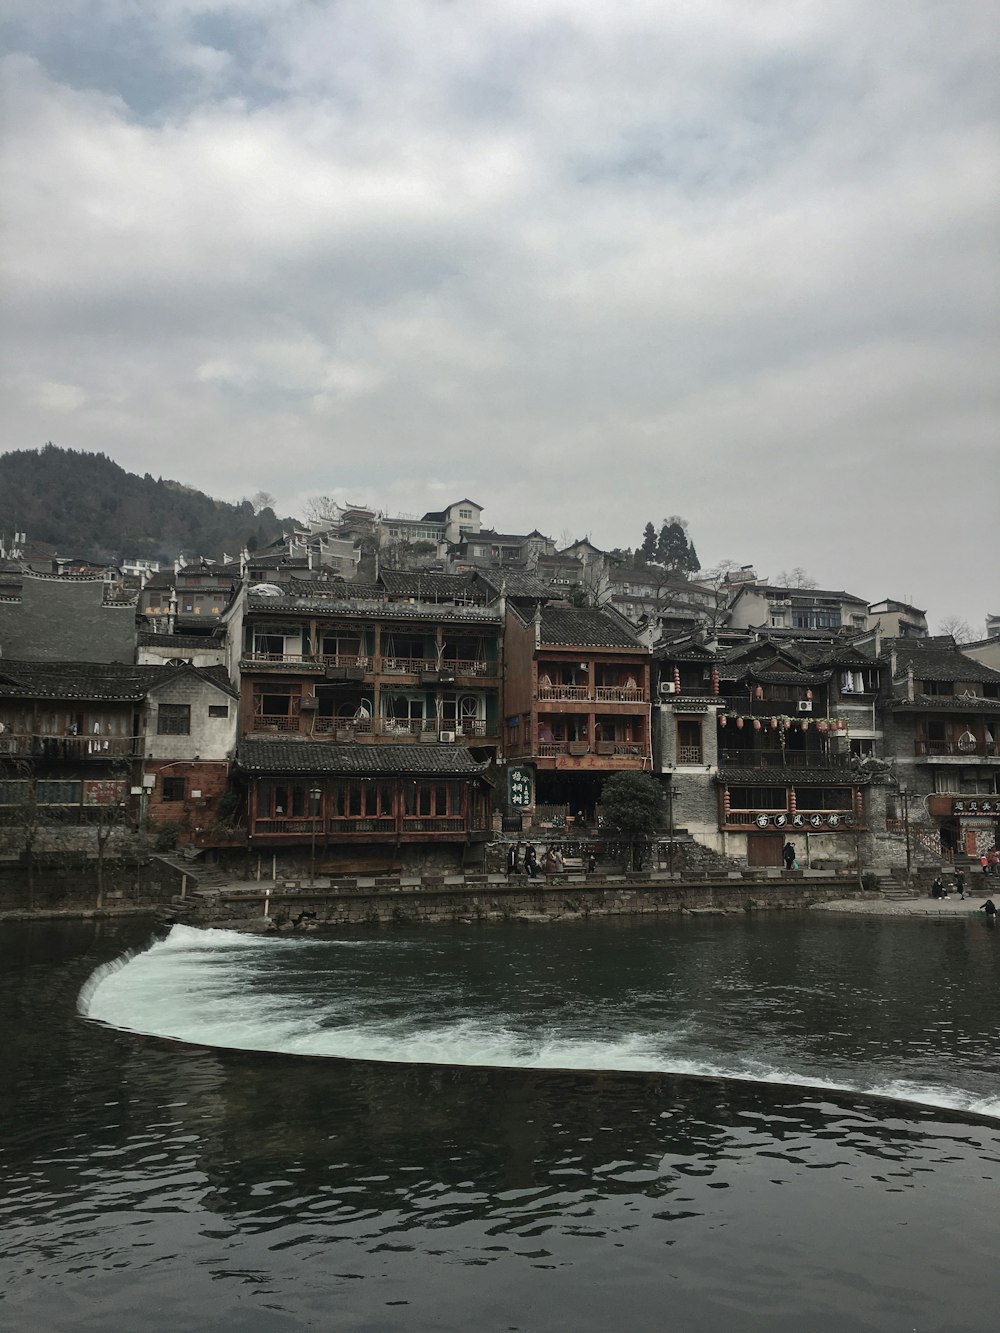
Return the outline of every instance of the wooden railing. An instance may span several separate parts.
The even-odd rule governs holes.
[[[610,686],[596,686],[596,701],[601,702],[617,702],[640,703],[646,702],[646,697],[642,689],[638,687]]]
[[[134,758],[142,754],[142,736],[103,736],[95,734],[61,735],[2,732],[0,736],[0,755],[27,758],[106,761],[118,758]]]
[[[539,683],[537,696],[539,700],[574,701],[588,701],[591,697],[587,686],[578,686],[558,684],[543,685]]]
[[[918,845],[945,861],[954,862],[954,851],[942,847],[939,832],[913,823],[909,823],[908,834],[911,845]],[[899,819],[886,819],[886,829],[887,833],[905,840],[907,836],[907,822]]]
[[[737,749],[722,749],[719,754],[719,763],[725,765],[751,767],[826,768],[849,767],[849,760],[847,756],[835,755],[819,752],[809,752],[775,749]]]
[[[380,658],[369,654],[330,654],[318,652],[277,653],[258,651],[247,651],[242,654],[242,662],[252,665],[284,665],[292,667],[314,666],[344,668],[389,675],[413,675],[433,672],[458,677],[492,678],[497,676],[498,664],[484,659],[450,659],[422,658],[383,654]]]
[[[998,757],[996,743],[988,744],[983,740],[976,737],[974,744],[968,741],[954,740],[930,740],[918,737],[915,741],[915,756],[955,756],[965,758],[987,757],[992,758]]]

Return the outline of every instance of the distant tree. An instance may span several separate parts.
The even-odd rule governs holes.
[[[688,559],[687,557],[686,571],[693,574],[698,572],[701,568],[700,561],[697,555],[694,543],[689,543]]]
[[[939,624],[939,633],[943,635],[949,635],[958,643],[968,643],[974,640],[974,632],[967,621],[953,614],[941,620]]]
[[[666,819],[666,807],[663,787],[651,774],[639,772],[620,772],[609,777],[603,784],[600,798],[601,816],[604,824],[630,846],[630,864],[634,869],[641,860],[641,846],[663,827]]]
[[[641,546],[641,554],[644,560],[651,563],[656,558],[657,546],[657,535],[653,524],[651,521],[646,524],[643,535],[643,540]]]
[[[266,509],[271,509],[275,502],[275,497],[267,491],[259,490],[250,497],[250,502],[255,516],[260,514]]]
[[[813,589],[817,587],[817,581],[810,577],[803,567],[796,567],[789,571],[782,571],[778,574],[776,582],[781,586],[798,589]]]
[[[686,531],[685,521],[677,515],[664,520],[657,542],[656,551],[656,562],[677,573],[687,573],[690,567],[690,548]]]

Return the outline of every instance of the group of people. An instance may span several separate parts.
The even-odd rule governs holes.
[[[563,874],[566,870],[564,859],[561,851],[557,848],[552,848],[545,852],[540,863],[535,847],[531,843],[527,844],[522,855],[521,844],[509,848],[507,856],[507,876],[523,874],[530,878],[536,878],[540,872],[549,875]],[[596,868],[596,858],[591,854],[586,861],[587,873],[593,873]]]
[[[981,869],[983,874],[989,874],[1000,875],[1000,850],[995,846],[987,852],[983,852],[979,858]]]

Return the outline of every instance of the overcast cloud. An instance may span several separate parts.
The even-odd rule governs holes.
[[[267,489],[287,513],[318,492],[416,514],[468,494],[498,529],[589,535],[601,546],[636,545],[646,520],[682,513],[705,566],[729,557],[771,575],[800,564],[821,582],[873,599],[891,595],[974,623],[1000,608],[1000,513],[997,80],[1000,6],[992,0],[297,0],[10,0],[4,5],[4,229],[6,450],[44,444],[104,451],[131,470],[173,477],[228,499]]]

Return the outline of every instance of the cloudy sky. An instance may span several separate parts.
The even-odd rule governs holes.
[[[1000,611],[1000,442],[998,438],[998,0],[228,0],[7,0],[3,3],[5,380],[3,450],[55,444],[107,453],[129,469],[171,476],[227,499],[266,489],[288,513],[319,492],[413,514],[470,495],[496,528],[591,536],[601,546],[636,544],[646,520],[684,514],[703,563],[752,561],[763,575],[803,565],[822,585],[913,600],[938,621]]]

